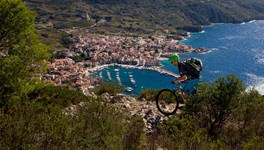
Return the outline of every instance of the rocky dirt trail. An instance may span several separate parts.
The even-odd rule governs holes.
[[[111,104],[115,106],[117,110],[128,110],[131,117],[133,116],[137,116],[142,118],[145,124],[145,128],[144,130],[148,133],[149,133],[153,132],[156,126],[164,120],[168,119],[168,116],[166,116],[160,113],[157,108],[156,105],[155,101],[148,101],[144,99],[138,100],[137,100],[133,97],[123,94],[117,94],[114,96],[109,95],[108,93],[104,93],[103,95],[102,93],[102,100],[107,101]],[[66,107],[64,113],[68,115],[76,115],[77,110],[79,106],[83,106],[85,104],[82,102],[76,105],[72,105],[68,107]],[[178,109],[177,113],[181,112]]]
[[[126,95],[122,94],[118,94],[114,96],[111,96],[107,93],[105,93],[101,96],[103,96],[103,100],[106,100],[115,105],[117,109],[127,109],[129,112],[131,116],[138,116],[142,118],[145,124],[145,131],[148,133],[153,132],[153,130],[155,127],[156,126],[164,120],[168,119],[168,117],[160,113],[157,108],[156,105],[155,101],[146,101],[145,99],[137,100],[133,97]],[[178,110],[177,113],[179,112]]]

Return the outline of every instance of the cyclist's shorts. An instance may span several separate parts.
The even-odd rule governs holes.
[[[200,78],[195,79],[189,80],[188,80],[183,87],[183,91],[189,95],[190,94],[194,94],[195,92],[195,88],[198,84],[200,82]]]

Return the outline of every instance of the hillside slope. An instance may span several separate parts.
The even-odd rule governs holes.
[[[54,29],[64,29],[72,27],[85,28],[92,32],[101,34],[104,33],[114,33],[114,34],[126,31],[127,32],[139,34],[165,33],[176,34],[181,34],[180,30],[182,26],[205,25],[212,23],[237,23],[254,20],[264,19],[264,1],[258,0],[177,0],[23,0],[29,8],[36,11],[38,15],[36,21],[37,29],[44,31],[51,30],[47,34],[55,33]]]

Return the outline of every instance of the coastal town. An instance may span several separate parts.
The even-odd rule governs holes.
[[[174,53],[204,53],[208,51],[203,47],[197,48],[181,44],[177,40],[171,39],[167,39],[163,36],[135,37],[129,37],[101,35],[96,35],[88,34],[86,35],[73,35],[72,39],[73,43],[71,48],[56,52],[57,58],[50,62],[48,62],[48,72],[44,75],[37,75],[37,77],[43,78],[46,82],[50,82],[59,86],[65,86],[77,89],[87,95],[91,94],[90,89],[99,84],[102,80],[100,77],[92,78],[91,74],[98,69],[111,65],[123,65],[140,68],[150,69],[158,71],[160,66],[161,66],[160,59],[167,58]],[[81,61],[76,61],[76,58],[82,58]]]

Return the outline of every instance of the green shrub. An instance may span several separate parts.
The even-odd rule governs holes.
[[[237,106],[237,102],[239,102],[242,93],[245,89],[242,81],[238,79],[235,75],[229,75],[225,77],[220,78],[213,82],[211,86],[205,84],[198,86],[198,93],[192,97],[190,97],[189,104],[187,102],[187,110],[189,114],[191,110],[195,110],[194,114],[200,118],[203,122],[202,126],[206,127],[210,136],[217,136],[223,126],[226,122],[227,118],[230,117],[232,110]]]
[[[117,93],[121,93],[124,89],[124,87],[123,86],[118,84],[118,83],[114,81],[109,81],[111,82],[101,82],[100,86],[97,87],[92,90],[96,93],[94,94],[100,95],[104,93],[107,93],[111,95],[116,95]]]
[[[1,149],[116,149],[120,149],[140,148],[140,147],[144,141],[144,134],[143,130],[144,124],[141,118],[133,118],[130,122],[127,112],[117,111],[113,106],[108,103],[103,103],[101,99],[93,99],[85,96],[81,93],[75,91],[71,91],[58,87],[52,87],[48,86],[37,90],[33,90],[34,95],[30,94],[30,96],[22,98],[18,97],[14,97],[7,102],[8,111],[5,111],[5,108],[0,108],[0,118],[1,122],[0,127],[0,141]],[[74,109],[70,109],[74,115],[65,115],[64,105],[74,100],[79,101],[86,102],[82,107],[75,105]],[[59,93],[53,93],[50,91],[57,92]],[[38,90],[41,93],[37,93]]]
[[[144,144],[146,139],[146,135],[144,131],[143,130],[145,126],[145,125],[142,118],[138,117],[132,117],[132,118],[128,127],[128,129],[126,133],[126,135],[124,139],[124,149],[130,150],[133,149],[133,150],[138,149],[142,149],[143,144]]]
[[[28,93],[28,97],[33,101],[37,101],[41,103],[45,106],[46,105],[54,105],[62,107],[62,108],[70,105],[71,104],[76,104],[85,100],[86,102],[88,98],[89,97],[87,97],[81,93],[73,90],[70,90],[64,87],[58,87],[50,84],[48,85],[40,86],[34,89],[32,92]]]
[[[66,146],[62,147],[65,140],[70,129],[68,125],[69,123],[69,116],[65,116],[62,112],[61,108],[57,106],[50,107],[42,105],[43,104],[36,101],[29,101],[29,100],[17,97],[17,98],[8,101],[8,112],[3,112],[3,109],[1,109],[0,116],[1,123],[0,128],[1,135],[0,141],[1,149],[43,149],[44,147],[48,149],[55,149],[66,148]]]
[[[153,148],[155,149],[158,147],[165,149],[206,149],[208,148],[207,139],[206,135],[207,135],[206,129],[202,128],[200,128],[196,122],[200,120],[189,115],[188,116],[176,117],[175,116],[171,117],[162,124],[161,123],[158,127],[158,134],[154,134],[150,136],[149,138],[151,138],[151,136],[155,136],[155,138],[152,138],[152,143],[155,143],[156,147]],[[151,144],[150,142],[149,145]]]
[[[216,80],[210,85],[204,83],[199,86],[197,94],[190,97],[186,104],[184,111],[185,114],[190,114],[200,119],[199,126],[202,128],[206,128],[211,141],[214,145],[218,142],[223,143],[219,145],[222,148],[234,149],[238,149],[244,145],[246,147],[250,147],[259,145],[259,139],[263,138],[263,114],[264,102],[262,96],[255,90],[245,91],[245,86],[240,79],[233,75],[227,75],[226,77],[220,78]]]
[[[137,99],[140,100],[144,98],[148,101],[154,101],[156,97],[157,93],[158,95],[159,90],[153,90],[148,88],[144,90],[142,90],[140,91],[139,96]]]

